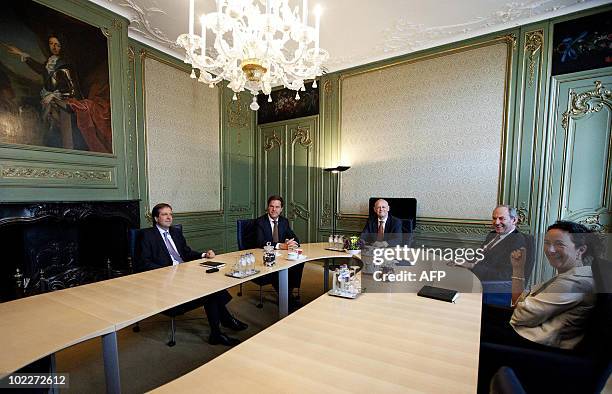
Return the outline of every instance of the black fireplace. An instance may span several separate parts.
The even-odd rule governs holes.
[[[130,273],[131,267],[128,239],[129,230],[139,228],[139,201],[102,201],[100,202],[50,202],[28,203],[0,203],[0,239],[2,243],[0,258],[0,301],[5,301],[24,296],[80,285]]]

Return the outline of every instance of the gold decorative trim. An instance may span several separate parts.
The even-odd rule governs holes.
[[[598,214],[596,215],[590,216],[585,218],[578,223],[584,224],[587,228],[588,227],[593,231],[601,233],[603,233],[605,229],[605,226],[601,223],[600,222],[600,215]]]
[[[279,137],[277,136],[275,130],[272,135],[266,137],[264,145],[264,149],[265,151],[269,151],[273,149],[275,143],[277,144],[279,148],[281,147],[282,143]]]
[[[326,95],[330,95],[332,92],[332,84],[330,80],[326,80],[323,87],[324,88],[324,92]]]
[[[130,62],[133,62],[135,58],[135,52],[133,46],[128,46],[127,51],[128,58]]]
[[[529,79],[528,83],[529,87],[532,87],[534,82],[535,77],[536,59],[535,55],[539,52],[543,45],[544,34],[543,30],[536,30],[538,31],[528,32],[526,35],[525,50],[528,54],[528,59],[529,63],[528,65]]]
[[[12,179],[18,178],[25,179],[54,179],[63,180],[67,179],[88,180],[100,180],[110,182],[111,180],[111,171],[107,170],[103,171],[99,170],[84,170],[72,169],[52,168],[30,167],[23,167],[15,166],[13,167],[2,167],[0,173],[0,177]]]
[[[332,217],[331,210],[331,206],[329,203],[325,203],[323,207],[321,218],[321,220],[323,225],[330,225],[331,223],[331,215]]]
[[[505,42],[511,45],[513,50],[516,49],[517,41],[517,37],[515,33],[511,33],[500,37],[505,41]]]
[[[123,25],[121,21],[117,19],[113,19],[112,25],[117,31],[121,31],[123,29]]]
[[[304,208],[297,205],[297,204],[291,203],[292,206],[289,215],[290,220],[294,220],[299,217],[300,218],[307,221],[310,219],[310,212]]]
[[[528,212],[526,208],[527,204],[524,200],[522,203],[521,201],[521,205],[518,209],[517,207],[518,219],[517,224],[524,224],[527,222],[528,218]]]
[[[601,81],[595,81],[595,90],[584,92],[580,94],[576,94],[573,90],[570,94],[571,97],[570,102],[571,102],[570,107],[562,116],[562,127],[567,133],[570,118],[578,118],[588,114],[598,112],[602,109],[606,102],[612,100],[612,92],[609,90],[604,88]],[[590,103],[591,100],[599,100],[599,102],[595,104]]]
[[[312,145],[312,141],[310,137],[310,130],[306,128],[300,127],[298,127],[294,136],[292,140],[292,143],[294,143],[299,139],[298,143],[305,147],[310,147],[308,146]]]
[[[237,100],[232,100],[228,106],[226,111],[228,120],[228,124],[230,127],[247,128],[248,126],[248,121],[246,112],[244,110],[241,99],[241,95],[237,95]],[[240,133],[238,139],[238,143],[240,143]]]
[[[112,37],[112,34],[109,28],[105,26],[101,26],[100,29],[100,30],[105,37],[110,38]]]
[[[482,235],[486,234],[490,232],[490,228],[485,226],[481,227],[451,226],[453,225],[440,225],[420,224],[418,222],[415,231],[420,234],[427,233],[445,233],[452,234],[475,235]]]

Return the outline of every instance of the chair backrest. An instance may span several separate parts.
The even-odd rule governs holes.
[[[375,215],[373,209],[374,205],[377,200],[382,198],[388,202],[390,206],[390,212],[392,216],[399,218],[402,222],[403,244],[410,246],[412,243],[412,234],[416,226],[417,199],[413,198],[396,198],[372,197],[369,200],[369,217],[371,218]]]
[[[607,355],[609,360],[612,353],[612,313],[612,262],[601,259],[596,259],[592,264],[592,269],[594,284],[594,290],[596,293],[596,301],[587,325],[584,339],[579,346],[581,348],[590,353]]]
[[[495,374],[491,380],[489,394],[524,394],[526,393],[521,383],[518,379],[512,368],[502,366]]]
[[[140,240],[142,229],[128,229],[128,236],[129,256],[132,261],[132,270],[135,272],[140,270],[138,268],[139,264],[138,260],[139,258],[139,250]],[[183,228],[181,224],[176,224],[171,227],[178,229],[182,233]]]
[[[241,219],[237,221],[237,239],[238,249],[241,250],[256,248],[257,246],[255,219]]]

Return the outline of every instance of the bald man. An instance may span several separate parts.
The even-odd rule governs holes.
[[[363,230],[360,237],[366,244],[370,244],[376,241],[382,242],[382,241],[386,242],[388,246],[393,247],[402,243],[402,221],[389,214],[390,210],[390,207],[387,201],[383,199],[380,199],[375,202],[373,209],[375,216],[370,217]]]

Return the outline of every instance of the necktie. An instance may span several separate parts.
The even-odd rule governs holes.
[[[487,244],[484,249],[487,250],[491,249],[499,240],[500,238],[500,234],[497,234],[492,240],[492,241]]]
[[[384,221],[379,221],[378,229],[377,234],[377,241],[383,241],[384,239]]]
[[[277,220],[275,220],[274,219],[273,224],[272,240],[274,243],[278,243],[279,241],[278,227]]]
[[[172,245],[168,237],[169,237],[169,233],[166,231],[162,234],[164,234],[164,241],[169,253],[174,259],[180,263],[184,262],[183,261],[180,255]]]

